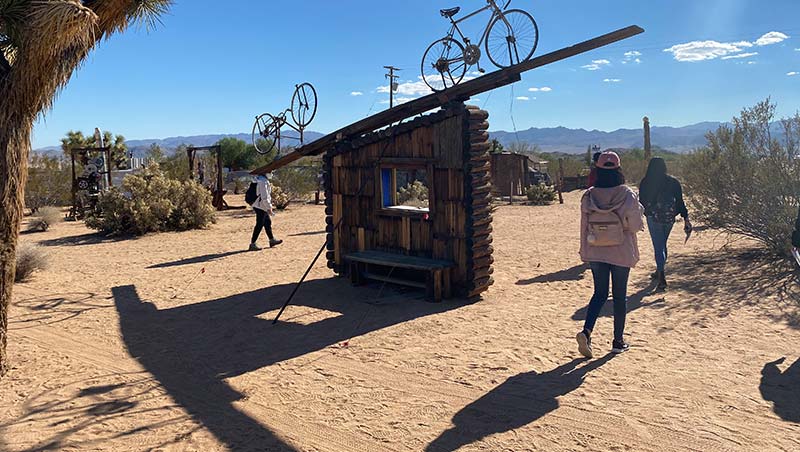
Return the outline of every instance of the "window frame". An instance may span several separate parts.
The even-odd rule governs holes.
[[[381,161],[376,170],[376,192],[375,197],[379,214],[387,216],[414,217],[412,218],[430,216],[434,214],[435,198],[434,179],[434,160],[415,158],[386,158]],[[427,210],[413,209],[391,208],[395,206],[385,207],[383,202],[384,198],[383,173],[384,169],[389,169],[393,170],[393,175],[398,170],[426,170],[426,186],[428,189],[428,206]],[[396,181],[393,176],[392,186],[393,190],[392,195],[393,202],[395,202],[397,190]]]

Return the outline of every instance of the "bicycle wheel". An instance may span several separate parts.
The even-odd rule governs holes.
[[[467,65],[465,59],[463,44],[451,38],[443,38],[431,44],[426,51],[423,57],[421,65],[421,74],[426,85],[434,91],[441,91],[445,89],[450,88],[460,83],[466,73]]]
[[[269,154],[275,147],[280,145],[280,124],[277,118],[268,113],[264,113],[256,118],[252,133],[252,141],[256,151],[261,155]],[[259,146],[260,139],[267,140],[267,145],[263,143]]]
[[[292,119],[299,128],[303,128],[310,124],[314,118],[317,111],[317,97],[315,89],[310,83],[304,83],[297,86],[292,98],[291,107],[291,111]]]
[[[510,67],[530,59],[537,47],[539,36],[538,27],[532,16],[524,10],[512,9],[503,12],[503,16],[497,16],[490,26],[485,45],[487,55],[493,64],[500,68]]]

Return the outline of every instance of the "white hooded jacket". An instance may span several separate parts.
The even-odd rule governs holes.
[[[253,208],[259,209],[268,212],[272,209],[272,204],[271,193],[272,189],[271,184],[267,177],[260,175],[256,177],[254,181],[257,185],[257,199],[252,205]]]

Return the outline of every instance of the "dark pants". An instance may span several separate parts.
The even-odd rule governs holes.
[[[269,213],[263,210],[256,208],[253,209],[256,214],[256,224],[252,236],[251,243],[256,243],[257,240],[262,228],[265,230],[268,237],[270,241],[274,240],[272,229],[271,219]]]
[[[590,262],[594,283],[594,294],[589,304],[584,329],[590,332],[594,329],[595,324],[608,297],[609,291],[609,282],[612,282],[612,291],[614,306],[614,340],[622,341],[624,332],[627,308],[627,286],[630,268],[616,266],[606,263]]]

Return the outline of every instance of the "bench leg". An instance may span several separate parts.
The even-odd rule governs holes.
[[[351,262],[349,267],[351,282],[353,286],[359,286],[364,284],[364,279],[362,273],[362,264],[357,262]]]
[[[428,297],[434,302],[442,302],[442,293],[443,283],[442,270],[440,269],[438,270],[433,270],[429,273],[427,281],[427,289]]]
[[[443,298],[448,299],[452,298],[451,274],[451,269],[448,268],[443,270],[443,276],[442,274],[443,282],[442,280],[443,286]]]

